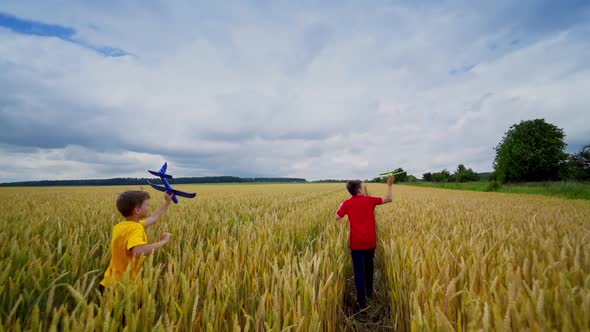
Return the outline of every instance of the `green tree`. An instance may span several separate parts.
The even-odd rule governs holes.
[[[408,182],[408,177],[407,173],[403,173],[395,175],[395,178],[394,183],[407,182]],[[393,171],[393,173],[400,172],[404,171],[403,170],[403,168],[397,168],[397,169]]]
[[[369,182],[374,183],[386,183],[387,181],[385,177],[377,177],[373,179]]]
[[[475,181],[479,180],[479,175],[472,170],[471,168],[467,169],[463,164],[460,164],[454,174],[454,181],[459,182],[464,182]]]
[[[497,179],[502,182],[541,181],[559,180],[566,164],[567,155],[564,151],[566,145],[564,141],[565,134],[562,129],[548,123],[543,118],[521,122],[511,126],[495,149],[496,153],[494,164]]]
[[[431,182],[433,181],[433,177],[432,173],[428,172],[426,173],[424,173],[422,178],[424,182],[425,181],[427,182]]]
[[[574,179],[580,181],[590,181],[590,144],[583,147],[578,153],[571,155],[569,161],[571,174]]]
[[[451,179],[451,174],[445,169],[440,172],[434,173],[432,174],[433,180],[433,182],[449,182],[450,177]]]

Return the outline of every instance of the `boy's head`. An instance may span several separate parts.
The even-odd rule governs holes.
[[[365,188],[364,187],[362,181],[358,180],[351,180],[347,182],[347,189],[352,196],[366,196]]]
[[[136,217],[143,218],[149,216],[150,210],[150,202],[149,204],[150,197],[149,193],[144,191],[127,191],[120,194],[116,201],[117,208],[121,214],[125,217],[138,216]]]

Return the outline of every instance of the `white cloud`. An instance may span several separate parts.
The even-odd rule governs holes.
[[[590,136],[587,128],[590,80],[590,42],[583,36],[590,28],[584,21],[540,33],[513,28],[513,22],[503,22],[492,12],[459,6],[423,8],[382,3],[366,7],[356,4],[319,8],[279,5],[268,10],[236,4],[213,8],[188,2],[154,2],[87,9],[88,4],[76,2],[62,10],[48,10],[52,3],[31,6],[18,2],[0,5],[0,11],[76,28],[80,36],[96,44],[113,45],[136,55],[112,59],[58,39],[19,35],[0,29],[0,117],[7,129],[0,137],[1,181],[56,178],[142,176],[145,168],[154,168],[167,159],[178,176],[223,175],[254,176],[293,176],[309,178],[369,178],[391,167],[402,167],[417,175],[442,168],[453,169],[460,163],[483,172],[492,168],[493,149],[509,126],[522,120],[543,117],[565,130],[569,141],[579,143]]]
[[[63,148],[41,149],[28,149],[24,151],[16,151],[0,147],[3,157],[0,161],[0,182],[9,181],[13,179],[23,179],[23,174],[27,175],[26,179],[37,180],[69,179],[115,177],[146,177],[146,170],[154,168],[164,163],[163,157],[154,155],[127,151],[111,152],[100,152],[73,145],[69,145]]]

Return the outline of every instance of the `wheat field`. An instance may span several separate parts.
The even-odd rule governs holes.
[[[124,328],[129,331],[330,331],[353,330],[446,331],[557,330],[571,331],[590,330],[590,202],[528,195],[468,192],[394,185],[394,203],[376,208],[378,243],[376,255],[376,299],[370,304],[376,314],[367,321],[358,322],[350,306],[354,299],[347,221],[334,222],[335,209],[349,196],[343,184],[280,184],[272,185],[210,185],[178,186],[182,190],[198,192],[198,198],[171,205],[162,219],[147,231],[151,243],[165,230],[173,234],[172,242],[146,260],[141,277],[123,282],[122,286],[100,295],[96,288],[110,259],[109,245],[112,227],[122,219],[114,207],[117,194],[132,187],[0,188],[0,329],[10,331],[110,331]],[[385,195],[386,185],[368,184],[371,195]],[[164,202],[161,193],[150,190],[153,210]]]

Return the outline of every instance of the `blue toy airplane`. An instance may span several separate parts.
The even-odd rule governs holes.
[[[165,162],[161,169],[158,172],[150,170],[147,171],[156,176],[160,177],[164,185],[164,186],[152,183],[148,179],[147,183],[155,189],[160,191],[174,194],[172,198],[173,201],[176,205],[178,202],[177,195],[183,197],[190,198],[194,198],[196,195],[196,193],[188,193],[181,191],[173,189],[167,180],[172,178],[172,176],[166,173],[167,166],[167,162]]]

